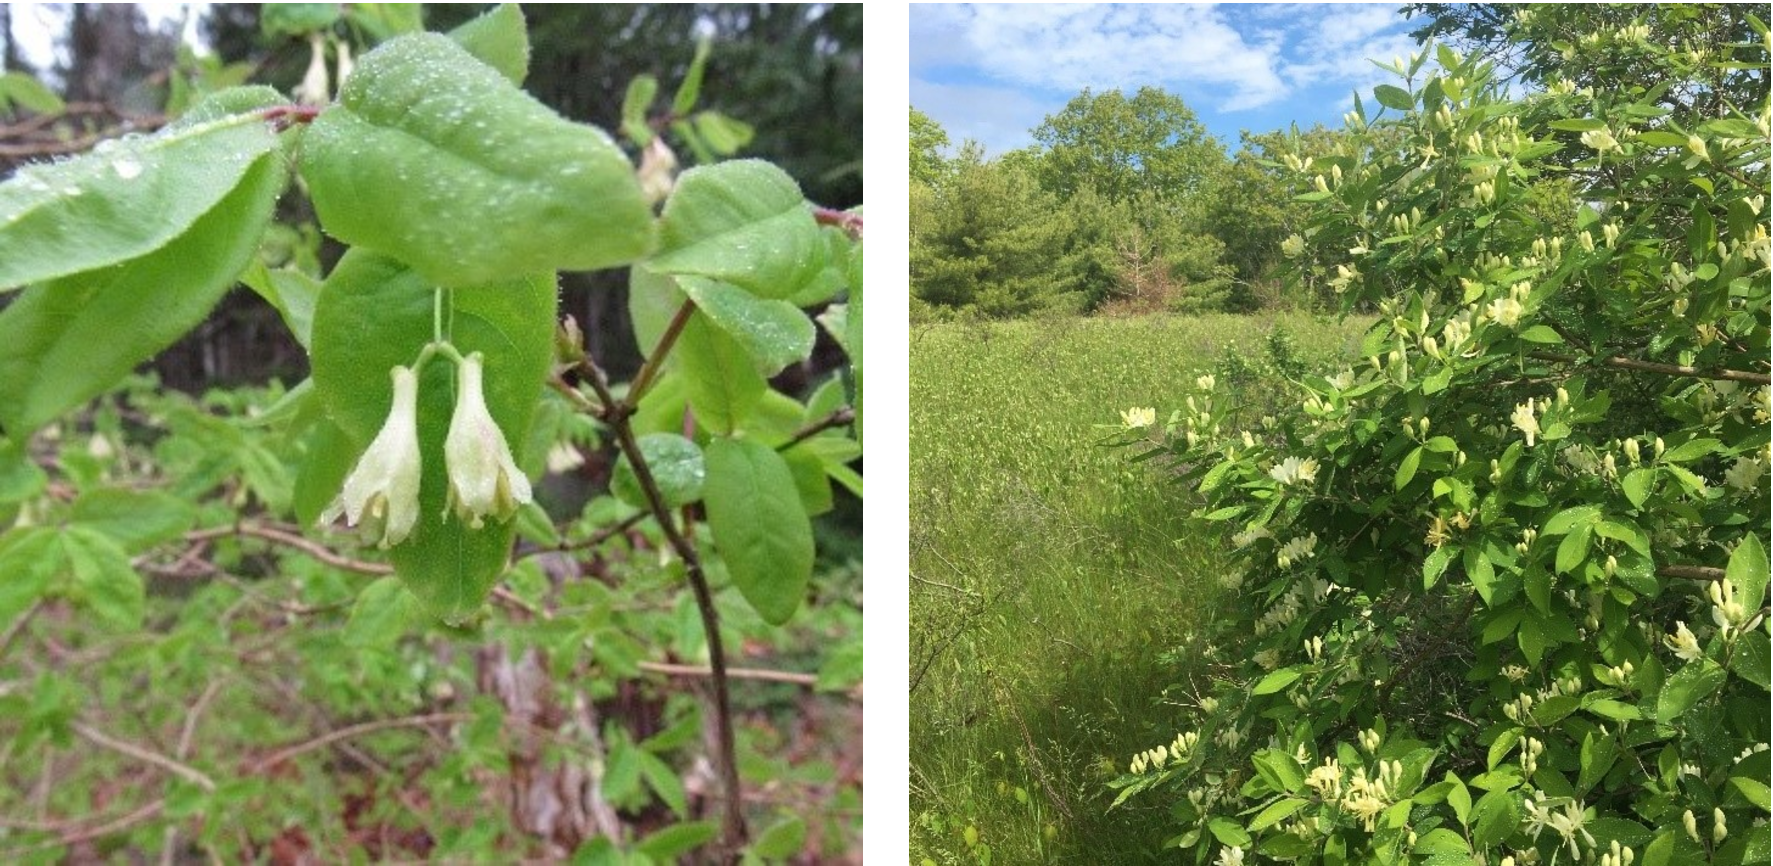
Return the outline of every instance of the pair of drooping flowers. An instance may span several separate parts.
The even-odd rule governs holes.
[[[350,527],[363,520],[372,533],[380,531],[379,545],[386,549],[406,539],[416,527],[419,515],[419,491],[422,468],[417,422],[418,369],[430,355],[428,351],[414,367],[395,366],[391,371],[393,383],[392,406],[383,427],[347,477],[340,492],[319,518],[322,525],[330,524],[342,514]],[[448,480],[448,507],[473,528],[480,528],[489,514],[501,522],[510,518],[520,505],[533,501],[529,481],[516,465],[504,435],[488,411],[484,397],[482,355],[477,352],[464,357],[447,350],[459,367],[457,399],[443,448]]]

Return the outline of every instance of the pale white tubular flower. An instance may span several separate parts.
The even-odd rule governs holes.
[[[1306,776],[1305,784],[1315,790],[1323,800],[1338,800],[1342,794],[1342,770],[1336,757],[1326,757],[1323,765],[1315,768]]]
[[[508,520],[521,504],[532,502],[531,488],[527,478],[516,465],[504,435],[487,409],[483,387],[483,361],[478,351],[460,362],[457,401],[444,446],[449,483],[448,504],[462,520],[474,528],[480,528],[489,514],[499,521]]]
[[[1305,241],[1301,235],[1294,232],[1281,242],[1282,254],[1288,258],[1297,258],[1303,255],[1305,251]]]
[[[1150,426],[1156,422],[1156,412],[1154,407],[1135,407],[1121,411],[1123,426],[1129,429],[1142,429]]]
[[[1270,469],[1269,475],[1285,486],[1296,482],[1309,483],[1315,480],[1319,465],[1315,458],[1303,458],[1292,455]]]
[[[1740,457],[1726,470],[1724,478],[1726,485],[1737,490],[1747,491],[1756,487],[1761,479],[1767,475],[1767,468],[1758,459],[1751,457]]]
[[[349,43],[343,40],[336,42],[335,49],[337,54],[336,63],[336,82],[338,87],[342,89],[347,79],[354,70],[354,62]]]
[[[1521,316],[1524,312],[1524,308],[1518,299],[1511,297],[1498,299],[1491,302],[1485,310],[1487,317],[1505,327],[1514,328],[1519,322]]]
[[[546,465],[549,473],[560,474],[576,469],[584,464],[584,459],[578,448],[571,442],[556,442],[550,449],[546,457]]]
[[[1525,435],[1527,446],[1532,447],[1541,431],[1535,413],[1535,398],[1530,398],[1526,403],[1518,404],[1511,416],[1511,423]]]
[[[1211,392],[1214,388],[1216,384],[1216,378],[1211,374],[1208,374],[1197,377],[1196,382],[1197,386],[1205,391]]]
[[[379,545],[385,549],[406,540],[416,524],[419,512],[421,461],[416,418],[417,378],[413,370],[398,365],[392,369],[393,391],[391,409],[383,427],[347,477],[341,491],[320,516],[320,525],[330,524],[342,514],[350,527],[363,522],[380,532]]]
[[[294,92],[298,103],[305,105],[322,105],[330,99],[330,82],[325,56],[325,46],[324,37],[318,31],[309,35],[311,54],[310,64],[301,83],[297,87]]]
[[[1244,850],[1240,847],[1235,846],[1221,849],[1215,866],[1245,866]]]
[[[665,143],[662,137],[655,136],[644,151],[637,174],[642,190],[648,201],[655,204],[668,198],[674,187],[677,168],[679,164],[672,149]]]
[[[1664,638],[1664,643],[1678,658],[1688,662],[1696,661],[1703,657],[1703,652],[1695,636],[1688,628],[1683,621],[1678,621],[1676,631]]]
[[[1598,130],[1591,130],[1581,134],[1580,139],[1583,144],[1594,149],[1598,152],[1605,152],[1618,149],[1619,145],[1609,130],[1603,128]]]

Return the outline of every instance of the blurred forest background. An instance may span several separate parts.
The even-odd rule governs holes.
[[[626,85],[636,74],[651,73],[670,86],[682,78],[703,35],[712,40],[702,103],[753,126],[757,135],[739,155],[772,160],[798,179],[811,202],[844,209],[862,203],[862,15],[860,5],[687,4],[650,6],[562,4],[526,6],[533,54],[525,90],[566,117],[615,130]],[[104,138],[158,128],[201,92],[246,81],[269,84],[289,93],[302,81],[311,48],[301,37],[263,26],[259,4],[21,4],[0,5],[0,179],[20,165],[89,149]],[[306,375],[306,359],[268,304],[244,289],[230,294],[202,328],[158,358],[153,366],[164,384],[187,391],[280,378],[288,384]],[[588,346],[615,378],[626,378],[639,364],[626,312],[626,273],[563,274],[562,312],[575,315],[586,333]],[[311,250],[328,266],[339,250],[314,234],[305,199],[288,195],[280,220],[307,229],[285,238],[295,255]],[[421,4],[427,28],[446,30],[483,12],[491,4]],[[380,34],[353,33],[366,48]]]

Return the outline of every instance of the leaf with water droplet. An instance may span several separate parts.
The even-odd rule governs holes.
[[[280,156],[269,152],[261,156],[232,193],[221,200],[184,233],[157,250],[121,265],[49,280],[26,289],[0,315],[0,409],[0,424],[15,441],[63,412],[105,391],[139,364],[201,322],[250,261],[271,218],[275,203],[288,180]]]
[[[762,299],[724,282],[692,276],[678,277],[679,285],[709,320],[737,342],[751,358],[762,376],[774,376],[790,364],[804,360],[810,355],[816,334],[811,320],[798,308],[786,301]]]
[[[145,256],[170,244],[241,185],[260,158],[277,149],[278,140],[256,113],[264,108],[286,102],[273,89],[261,88],[234,88],[212,96],[183,119],[152,135],[113,140],[87,154],[57,163],[28,167],[0,187],[0,291],[99,269]]]
[[[517,5],[507,3],[499,6],[451,30],[447,35],[480,60],[498,71],[513,83],[521,85],[527,74],[531,53],[526,24],[522,11]]]
[[[636,443],[647,465],[665,505],[672,509],[698,501],[702,496],[705,479],[705,466],[702,451],[696,444],[683,436],[671,433],[653,433],[637,437]],[[610,489],[615,496],[627,504],[640,508],[647,508],[649,503],[630,462],[624,454],[618,461],[611,478]]]
[[[707,277],[731,283],[760,297],[775,299],[792,297],[819,275],[826,258],[825,242],[796,182],[778,167],[758,160],[737,160],[692,169],[681,176],[663,211],[659,252],[646,263],[655,272]]]
[[[438,34],[414,34],[393,39],[364,56],[342,90],[339,103],[322,113],[305,134],[301,169],[324,229],[340,240],[402,259],[436,285],[481,286],[517,274],[556,270],[592,270],[628,264],[644,255],[653,243],[653,218],[629,160],[602,130],[563,119],[448,38]],[[571,175],[561,170],[570,165],[583,169]]]

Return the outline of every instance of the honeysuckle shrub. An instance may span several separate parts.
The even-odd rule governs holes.
[[[1283,247],[1293,281],[1333,292],[1346,311],[1377,310],[1357,365],[1295,377],[1290,407],[1268,413],[1207,374],[1172,399],[1163,433],[1130,429],[1126,444],[1185,484],[1204,529],[1223,534],[1240,567],[1226,575],[1222,627],[1185,654],[1201,662],[1163,698],[1187,710],[1122,767],[1116,800],[1160,798],[1171,806],[1177,846],[1190,862],[1739,864],[1768,862],[1769,105],[1720,102],[1716,116],[1672,122],[1655,89],[1585,90],[1555,83],[1545,91],[1511,98],[1488,65],[1441,48],[1414,56],[1346,118],[1351,134],[1337,151],[1285,155],[1310,219]],[[1759,43],[1711,62],[1766,61],[1765,27]],[[1675,49],[1642,43],[1652,62]]]
[[[640,75],[623,95],[621,131],[640,164],[604,129],[564,118],[521,89],[531,56],[524,15],[502,5],[448,33],[422,32],[415,7],[366,11],[322,4],[268,14],[270,28],[310,34],[314,61],[294,100],[266,86],[231,87],[210,94],[163,130],[111,140],[69,160],[23,167],[0,187],[0,293],[18,291],[0,314],[0,478],[28,479],[0,506],[35,495],[47,481],[35,439],[202,321],[225,291],[242,281],[275,307],[311,361],[312,374],[262,420],[301,443],[294,468],[266,458],[217,470],[290,475],[257,505],[299,524],[313,550],[373,544],[396,577],[357,601],[389,615],[415,606],[468,636],[485,617],[485,600],[510,573],[515,540],[567,553],[647,520],[664,536],[660,567],[678,581],[702,635],[713,686],[711,739],[720,815],[716,859],[785,856],[800,843],[747,842],[715,592],[731,587],[765,623],[783,626],[805,602],[817,554],[811,518],[832,509],[834,484],[860,495],[862,352],[862,214],[816,207],[779,166],[733,156],[752,136],[749,126],[699,106],[706,41],[664,111],[658,113],[659,81]],[[142,629],[146,580],[127,557],[144,534],[122,519],[84,520],[79,509],[0,513],[0,626],[11,641],[41,603],[70,603],[123,633]],[[613,383],[586,352],[575,322],[559,318],[556,272],[627,268],[631,319],[646,359],[631,383]],[[615,442],[621,455],[614,491],[628,514],[550,515],[536,500],[530,478],[569,429]],[[325,275],[261,257],[281,197],[297,189],[311,200],[319,228],[347,249]],[[851,361],[804,401],[772,389],[768,379],[810,358],[821,325]],[[379,14],[398,15],[356,61],[333,32]],[[680,845],[655,858],[672,860],[717,835],[678,807]],[[182,510],[153,523],[160,542],[203,530]],[[82,498],[125,500],[124,492],[70,478]],[[702,163],[680,173],[672,141]]]

